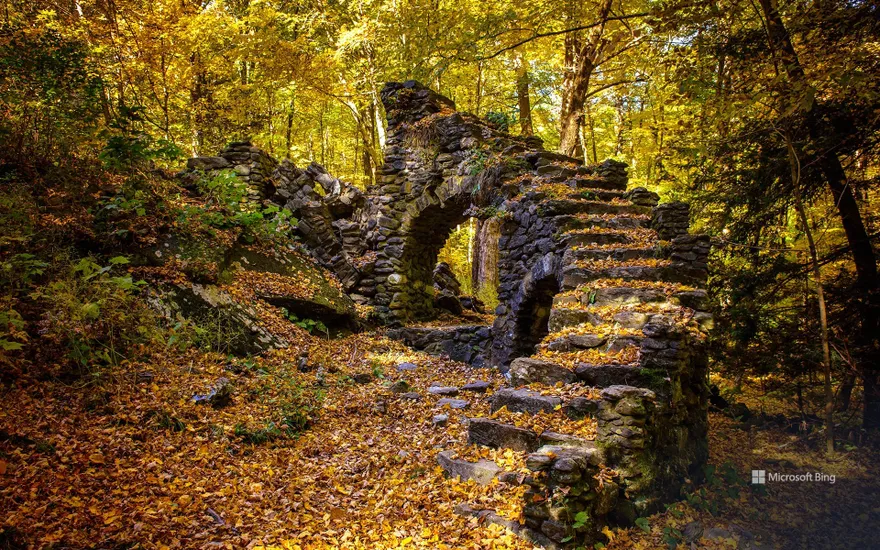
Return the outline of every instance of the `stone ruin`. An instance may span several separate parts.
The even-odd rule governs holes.
[[[515,137],[474,116],[457,112],[452,101],[415,82],[388,83],[381,92],[388,123],[385,163],[378,182],[363,192],[329,175],[317,163],[301,170],[288,161],[278,163],[249,143],[233,143],[218,157],[191,159],[191,169],[211,170],[230,167],[248,181],[251,201],[268,200],[291,209],[300,220],[298,232],[313,257],[336,275],[353,301],[373,307],[375,319],[389,326],[388,334],[416,348],[479,366],[497,367],[508,374],[510,387],[494,392],[492,407],[533,414],[543,411],[573,418],[594,418],[597,432],[594,441],[548,431],[540,434],[487,419],[470,419],[470,443],[526,451],[532,475],[520,480],[493,470],[487,476],[527,486],[523,523],[505,525],[545,547],[563,546],[574,535],[582,541],[594,541],[604,525],[627,524],[677,498],[685,478],[697,479],[707,458],[707,364],[703,334],[712,324],[703,287],[707,276],[708,237],[688,234],[689,207],[682,203],[658,204],[659,196],[643,188],[629,189],[625,164],[609,160],[595,167],[543,149],[539,139]],[[430,318],[457,293],[444,273],[437,274],[437,256],[452,229],[472,216],[499,222],[498,307],[492,326],[408,327],[412,321]],[[465,464],[441,453],[440,462],[451,474],[486,481],[487,472],[477,464]],[[564,397],[559,384],[593,387],[594,397]],[[587,512],[588,521],[574,525],[577,513]],[[463,505],[461,512],[491,516]]]

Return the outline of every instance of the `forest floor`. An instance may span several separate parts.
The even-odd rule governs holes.
[[[251,360],[235,360],[195,351],[154,355],[150,361],[126,365],[90,380],[24,375],[0,390],[0,548],[379,548],[532,548],[502,528],[454,514],[454,506],[464,502],[516,519],[520,511],[520,490],[497,481],[485,487],[446,479],[435,461],[438,451],[461,444],[466,437],[462,419],[485,407],[485,397],[472,397],[471,411],[436,410],[437,397],[426,392],[432,382],[458,385],[479,379],[498,387],[504,382],[496,372],[421,354],[369,333],[329,342],[303,335],[312,357],[323,357],[320,371],[299,372],[290,350]],[[608,548],[733,548],[745,530],[765,545],[787,548],[878,548],[872,528],[880,519],[880,461],[875,453],[856,447],[828,459],[806,439],[774,429],[743,429],[737,421],[711,413],[711,473],[706,483],[688,489],[688,498],[636,527],[608,532]],[[835,482],[772,482],[758,488],[749,484],[752,469],[781,473],[819,472],[835,476]],[[221,409],[194,403],[191,396],[203,392],[223,376],[235,387],[231,403]],[[511,469],[522,468],[523,455],[487,450],[480,453]],[[314,412],[312,425],[294,437],[291,415],[296,407]],[[404,377],[421,400],[407,400],[388,391],[391,383]],[[447,427],[436,427],[431,419],[440,411],[449,416]],[[416,370],[399,372],[395,366],[407,360],[419,365]]]

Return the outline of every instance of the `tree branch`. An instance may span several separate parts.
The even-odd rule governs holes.
[[[625,84],[634,83],[646,82],[646,79],[640,78],[630,79],[621,80],[609,83],[587,93],[584,99],[587,99],[605,90],[616,86]]]
[[[509,46],[507,46],[489,55],[476,57],[474,61],[482,61],[492,59],[506,52],[517,48],[525,44],[538,39],[547,37],[556,36],[589,29],[606,24],[611,21],[621,21],[645,17],[652,15],[646,11],[642,13],[638,13],[604,18],[603,20],[588,24],[550,32],[541,33],[537,33],[530,37],[519,41]]]

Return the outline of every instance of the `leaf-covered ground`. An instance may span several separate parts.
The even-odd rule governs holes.
[[[489,414],[485,396],[460,394],[472,403],[469,411],[435,409],[439,398],[426,392],[431,383],[460,386],[469,381],[486,380],[497,389],[504,381],[497,373],[413,352],[370,333],[332,342],[303,335],[299,345],[309,348],[311,371],[299,372],[296,363],[299,350],[286,350],[248,361],[194,352],[155,356],[151,363],[128,365],[93,382],[21,378],[3,389],[0,417],[0,513],[3,542],[22,541],[32,547],[109,547],[131,544],[144,548],[532,548],[501,528],[456,515],[453,506],[464,501],[514,519],[520,513],[521,490],[498,482],[486,487],[445,479],[435,460],[441,449],[455,449],[469,458],[488,457],[512,472],[524,468],[522,454],[467,447],[464,418]],[[801,441],[779,431],[745,431],[724,416],[712,415],[712,483],[691,489],[690,499],[627,530],[608,531],[610,548],[668,548],[674,541],[686,544],[687,524],[698,520],[705,531],[713,527],[737,535],[737,524],[767,542],[794,548],[876,548],[868,526],[880,519],[876,458],[858,449],[828,461]],[[747,484],[750,469],[774,471],[820,471],[837,475],[836,484],[772,483],[762,495]],[[235,387],[230,405],[217,409],[192,402],[193,395],[203,393],[222,376]],[[422,399],[416,402],[391,393],[389,385],[402,377]],[[734,537],[695,540],[695,547],[731,548]],[[432,417],[441,412],[449,415],[448,427],[433,426]],[[404,360],[418,364],[417,370],[398,372],[395,366]],[[546,420],[509,419],[541,429]],[[354,383],[352,375],[371,375],[369,383]],[[294,436],[306,416],[312,425]]]

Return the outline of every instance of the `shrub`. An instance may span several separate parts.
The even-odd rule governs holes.
[[[83,258],[52,282],[36,290],[33,297],[43,302],[46,308],[40,323],[44,340],[57,344],[65,350],[68,359],[76,366],[87,370],[94,374],[100,374],[100,367],[117,365],[122,361],[144,351],[148,344],[162,340],[157,315],[137,296],[144,281],[134,281],[130,275],[119,273],[128,260],[123,257],[114,257],[104,267],[91,258]]]

